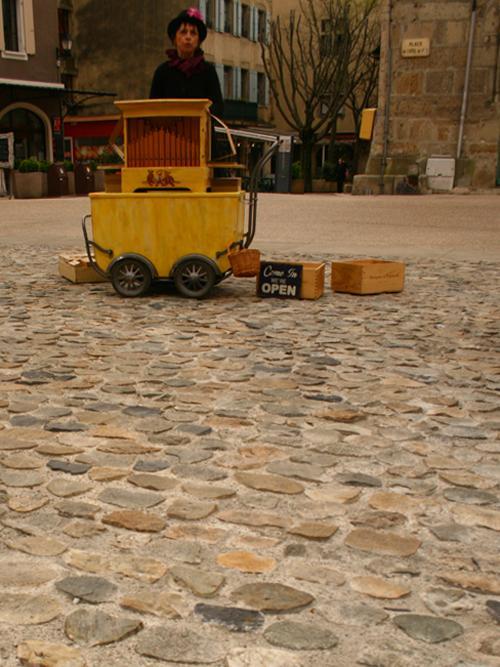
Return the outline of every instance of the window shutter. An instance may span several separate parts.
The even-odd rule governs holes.
[[[250,70],[249,75],[249,101],[254,103],[258,101],[258,74],[255,70]]]
[[[24,26],[23,24],[24,32],[24,46],[26,53],[32,55],[36,53],[35,44],[35,32],[33,8],[33,0],[21,0],[21,11],[23,16]]]
[[[219,80],[220,88],[221,86],[221,91],[224,91],[224,65],[222,64],[215,64],[214,66]]]
[[[269,80],[266,75],[265,79],[264,94],[264,104],[265,106],[269,106],[270,100],[270,91]]]
[[[241,99],[241,67],[233,67],[233,93],[232,98],[236,100]]]
[[[270,12],[266,11],[265,16],[265,43],[266,45],[270,44],[271,21],[271,17]]]
[[[238,37],[241,36],[242,30],[241,21],[242,23],[242,13],[241,0],[233,0],[233,34]]]
[[[6,50],[5,49],[4,28],[3,25],[3,11],[0,11],[0,51]]]
[[[224,0],[216,0],[216,23],[215,27],[218,32],[224,32],[225,18],[225,5]]]
[[[258,8],[255,6],[251,6],[251,21],[250,38],[253,42],[258,40]]]
[[[205,21],[206,22],[208,18],[207,15],[207,0],[199,0],[199,9],[203,16]]]

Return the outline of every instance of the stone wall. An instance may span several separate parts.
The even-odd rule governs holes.
[[[406,175],[417,163],[420,173],[425,172],[426,159],[432,155],[444,155],[456,158],[464,87],[472,4],[470,0],[383,0],[381,60],[378,109],[369,159],[366,171],[373,186],[382,174],[382,158],[384,154],[385,108],[389,97],[389,114],[385,174]],[[457,162],[455,186],[495,187],[498,152],[499,116],[497,36],[500,12],[496,0],[477,0],[476,22],[468,101],[465,119],[462,151]],[[402,52],[403,39],[429,39],[429,55],[418,57],[405,57]],[[367,180],[359,177],[360,188],[367,188]],[[392,59],[389,64],[390,45],[392,49]]]
[[[74,55],[79,69],[75,85],[77,89],[115,92],[118,99],[136,99],[148,97],[153,73],[157,66],[166,59],[165,50],[171,46],[166,33],[167,23],[189,4],[179,0],[139,2],[135,0],[73,0],[73,27]],[[86,104],[87,112],[93,115],[100,113],[116,113],[116,109],[109,99],[104,102],[96,98],[93,105]]]

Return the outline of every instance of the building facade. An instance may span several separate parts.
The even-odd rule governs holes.
[[[214,63],[220,80],[226,107],[225,114],[226,119],[244,124],[248,123],[265,124],[272,120],[270,108],[269,87],[262,64],[261,53],[261,44],[269,40],[269,24],[272,9],[270,0],[259,2],[235,0],[200,0],[199,5],[210,29],[204,47],[207,59]]]
[[[434,156],[444,156],[454,160],[455,172],[454,185],[458,187],[493,188],[497,179],[499,140],[499,54],[498,41],[500,10],[497,0],[383,0],[381,54],[378,105],[366,174],[355,178],[354,193],[393,192],[399,181],[410,174],[420,175],[420,185],[425,189],[428,159]]]
[[[64,85],[61,81],[58,60],[60,41],[57,0],[1,0],[0,23],[0,133],[14,133],[14,151],[16,159],[33,158],[50,161],[62,155],[61,96],[64,92]]]
[[[77,89],[115,92],[117,99],[148,99],[152,76],[157,66],[166,58],[165,50],[172,47],[166,31],[168,24],[187,4],[178,0],[168,2],[131,0],[109,0],[104,4],[98,0],[72,0],[73,11],[71,19],[74,61],[71,84]],[[261,62],[259,42],[266,37],[266,28],[271,7],[270,0],[242,2],[238,0],[195,0],[206,20],[209,29],[207,38],[203,44],[206,59],[215,65],[225,100],[225,119],[233,125],[260,125],[269,121],[269,93]],[[104,149],[118,116],[111,98],[89,97],[74,105],[72,112],[65,118],[65,131],[75,159],[95,158]]]

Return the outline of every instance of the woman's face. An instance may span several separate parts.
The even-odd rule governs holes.
[[[174,45],[180,57],[185,59],[193,56],[199,45],[199,35],[197,27],[189,23],[183,23],[176,32],[174,41]]]

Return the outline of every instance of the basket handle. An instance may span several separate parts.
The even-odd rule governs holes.
[[[216,257],[217,259],[225,255],[228,255],[237,248],[241,250],[243,247],[243,241],[234,241],[229,244],[224,250],[216,252]]]

